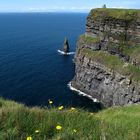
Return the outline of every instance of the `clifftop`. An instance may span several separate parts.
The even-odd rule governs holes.
[[[99,18],[103,19],[104,18],[112,18],[122,20],[136,20],[140,21],[140,10],[138,9],[120,9],[104,8],[97,8],[99,9],[95,9],[91,10],[90,15],[89,13],[89,17],[93,17],[94,19]]]

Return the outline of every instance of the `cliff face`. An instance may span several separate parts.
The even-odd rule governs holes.
[[[86,30],[87,34],[96,34],[102,41],[106,42],[119,43],[123,43],[119,41],[129,41],[133,42],[140,43],[140,18],[140,12],[139,14],[138,10],[126,10],[120,9],[122,10],[110,9],[95,9],[93,10],[92,10],[87,18]]]
[[[94,98],[96,98],[106,106],[119,105],[131,104],[136,103],[140,103],[140,42],[140,10],[133,10],[101,9],[93,9],[87,18],[86,33],[79,38],[77,45],[77,49],[75,57],[76,68],[75,72],[75,76],[72,82],[72,86],[84,92],[89,95],[90,95]]]

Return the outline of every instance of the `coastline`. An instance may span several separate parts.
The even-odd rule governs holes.
[[[71,82],[69,82],[68,85],[69,89],[78,93],[78,95],[80,95],[84,97],[86,97],[93,101],[94,102],[99,103],[99,101],[95,98],[94,98],[90,95],[88,95],[85,93],[77,89],[72,86]]]
[[[58,50],[56,51],[62,55],[74,55],[75,53],[76,52],[71,52],[65,53],[64,51]]]

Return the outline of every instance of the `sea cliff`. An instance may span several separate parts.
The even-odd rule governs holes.
[[[75,70],[75,76],[71,82],[73,87],[86,93],[86,94],[91,96],[99,101],[105,106],[109,107],[110,106],[117,105],[136,104],[140,103],[140,10],[126,9],[110,9],[103,8],[99,9],[92,9],[87,18],[86,30],[85,34],[81,35],[78,40],[77,44],[77,48],[75,58],[76,69]]]

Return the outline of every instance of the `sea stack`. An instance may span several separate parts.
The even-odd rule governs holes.
[[[64,48],[63,49],[64,53],[68,53],[69,51],[69,45],[68,40],[69,39],[65,38],[64,43]]]

